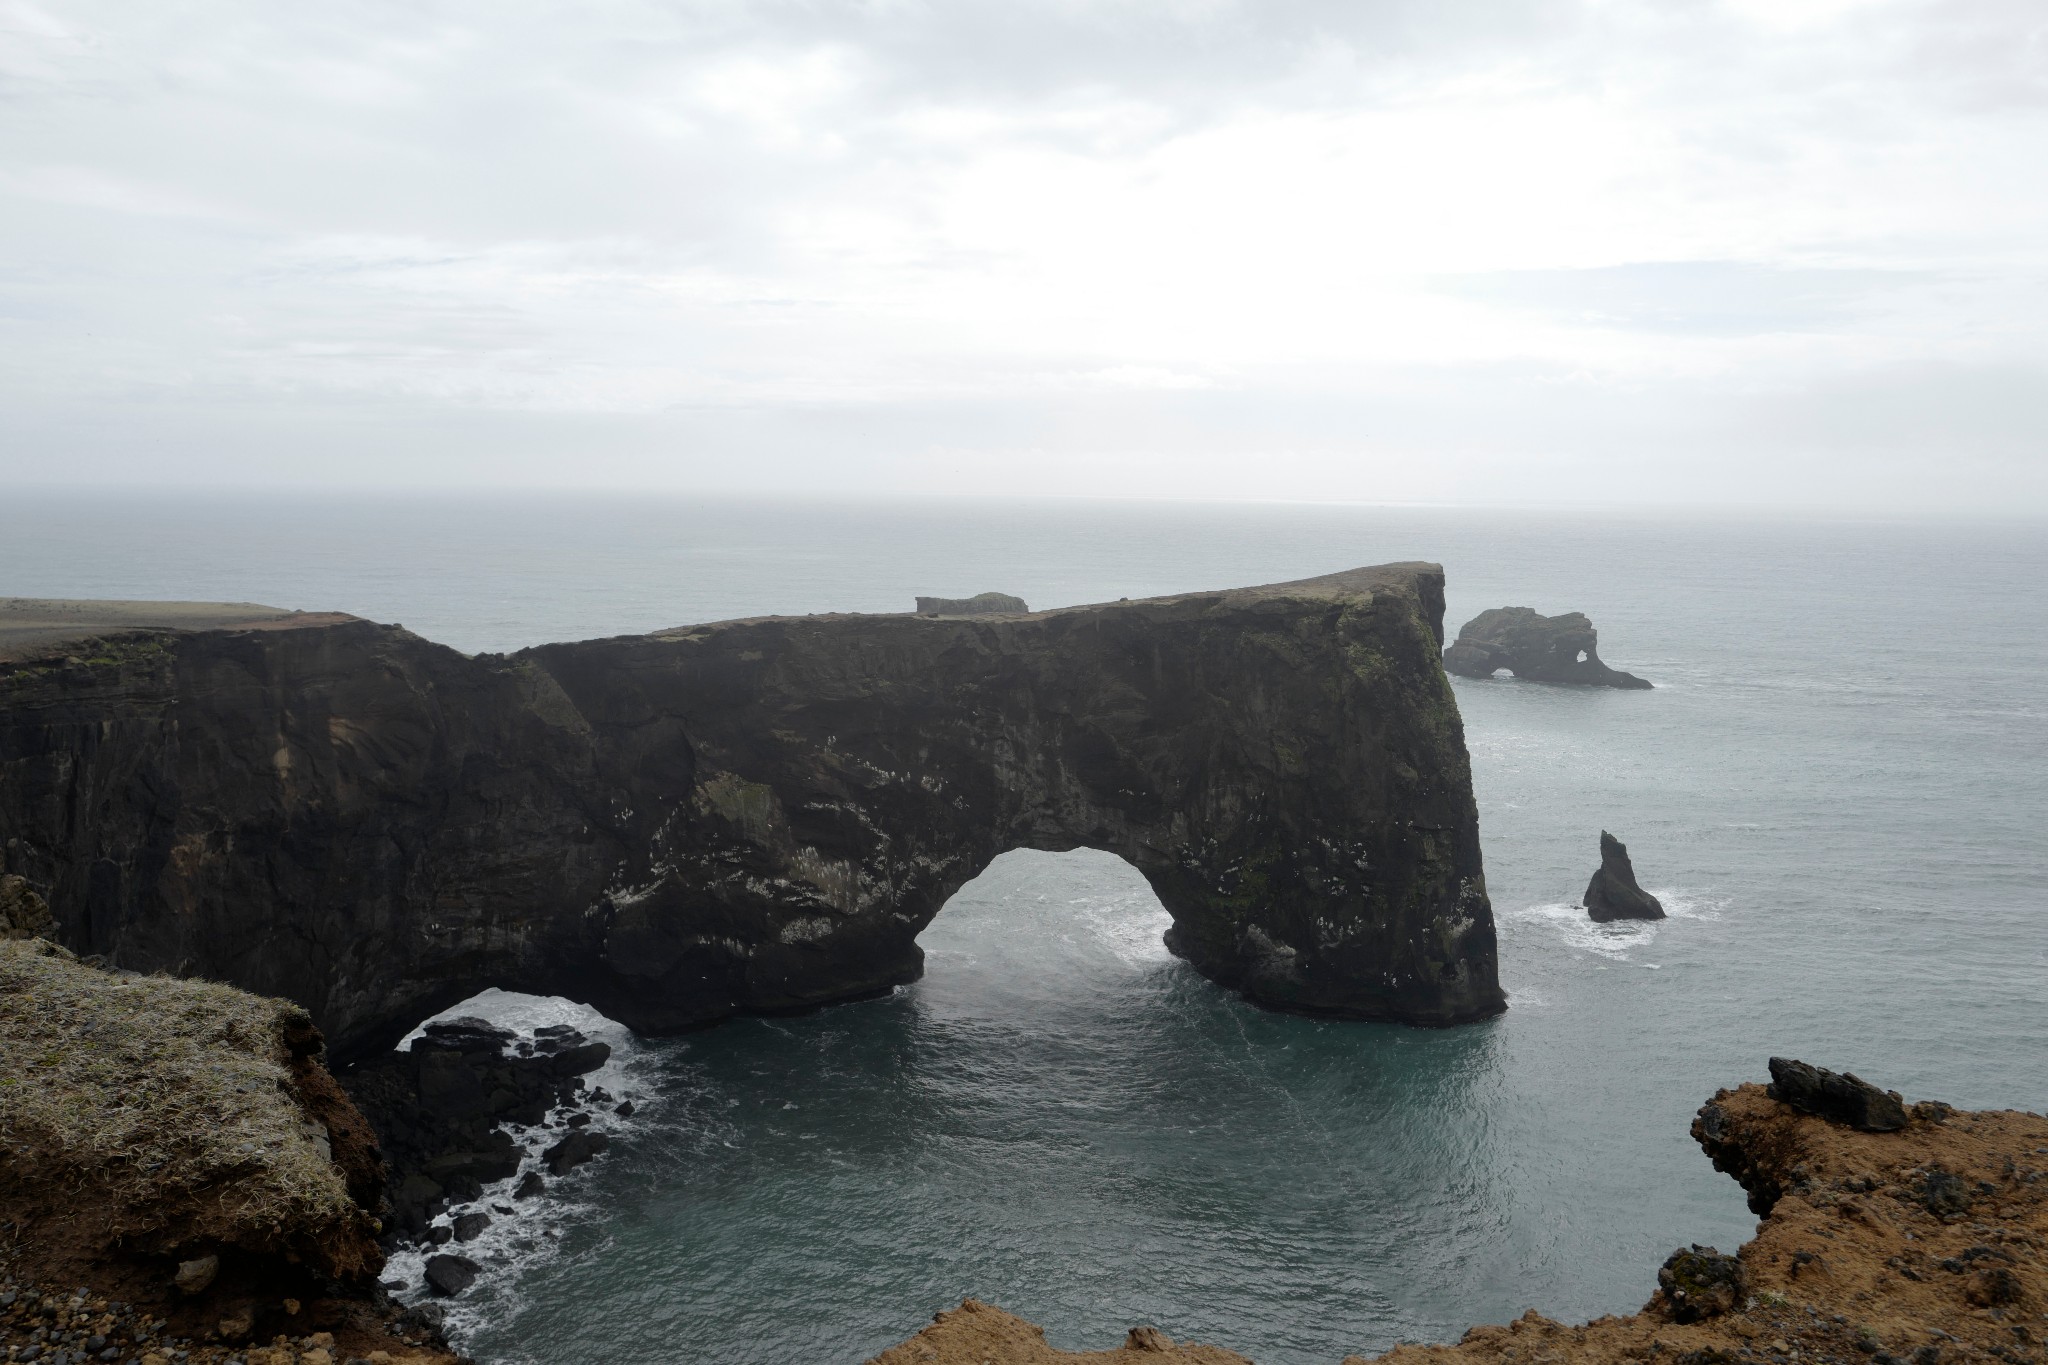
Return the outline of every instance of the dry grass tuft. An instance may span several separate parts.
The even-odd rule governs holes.
[[[128,1211],[131,1232],[162,1224],[150,1211],[199,1200],[215,1213],[187,1230],[240,1240],[229,1229],[283,1237],[293,1228],[346,1225],[357,1215],[342,1176],[330,1159],[325,1131],[307,1121],[293,1091],[287,1031],[311,1026],[299,1006],[213,983],[160,977],[120,976],[80,964],[64,949],[34,940],[0,942],[0,1146],[33,1158],[38,1178],[60,1180]]]

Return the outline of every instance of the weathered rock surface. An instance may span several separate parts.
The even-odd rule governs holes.
[[[1599,922],[1622,920],[1654,920],[1666,918],[1666,914],[1660,902],[1637,884],[1631,861],[1625,845],[1603,829],[1600,840],[1602,861],[1589,883],[1582,902],[1592,920]]]
[[[388,1048],[418,1021],[488,986],[574,997],[642,1031],[686,1030],[741,1011],[795,1009],[884,991],[921,973],[917,934],[963,883],[1008,848],[1102,847],[1136,865],[1174,918],[1169,945],[1206,974],[1269,1007],[1446,1025],[1503,1009],[1462,726],[1441,665],[1442,571],[1405,563],[1272,586],[998,617],[832,616],[756,619],[473,658],[369,621],[110,635],[0,666],[0,861],[48,899],[65,942],[126,968],[203,974],[304,1002],[344,1058]]]
[[[985,592],[969,598],[955,599],[922,596],[916,597],[916,612],[921,615],[987,615],[1007,613],[1029,613],[1029,608],[1021,598],[998,592]]]
[[[2048,1276],[2048,1117],[2015,1111],[1958,1112],[1935,1102],[1912,1105],[1903,1128],[1870,1133],[1800,1110],[1749,1084],[1720,1092],[1699,1111],[1691,1132],[1718,1168],[1741,1180],[1762,1220],[1756,1236],[1732,1258],[1700,1246],[1675,1251],[1656,1274],[1657,1289],[1641,1312],[1569,1326],[1531,1312],[1507,1325],[1473,1327],[1457,1345],[1400,1346],[1372,1360],[1389,1365],[1523,1365],[1550,1360],[1585,1365],[1761,1365],[1765,1362],[1868,1362],[1872,1365],[1957,1365],[1981,1360],[2030,1365],[2045,1360]],[[883,1365],[1059,1365],[1177,1359],[1223,1365],[1242,1359],[1217,1347],[1178,1347],[1182,1355],[1146,1354],[1139,1331],[1118,1351],[1079,1355],[1054,1351],[1031,1324],[973,1301],[875,1359]],[[1971,1192],[1967,1210],[1929,1207],[1929,1181]]]
[[[1447,671],[1464,676],[1487,679],[1503,667],[1523,680],[1642,689],[1653,688],[1647,680],[1610,668],[1598,658],[1596,629],[1582,612],[1545,617],[1526,607],[1489,609],[1465,624],[1443,660]]]

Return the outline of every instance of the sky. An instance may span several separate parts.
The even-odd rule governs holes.
[[[2039,0],[776,0],[484,2],[0,0],[0,484],[936,493],[2048,513],[2048,7]]]

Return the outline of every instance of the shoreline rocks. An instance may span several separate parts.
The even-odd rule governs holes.
[[[343,1073],[339,1080],[383,1137],[391,1209],[385,1243],[428,1242],[431,1224],[446,1211],[480,1198],[485,1185],[519,1176],[529,1157],[527,1131],[567,1133],[541,1154],[538,1162],[558,1178],[607,1149],[608,1138],[580,1127],[585,1103],[606,1104],[612,1096],[588,1090],[582,1078],[610,1060],[610,1045],[591,1041],[568,1025],[543,1026],[530,1039],[475,1017],[462,1017],[427,1025],[407,1050],[363,1061]],[[488,1217],[474,1212],[454,1224],[450,1236],[467,1241],[489,1224]],[[529,1168],[513,1197],[527,1198],[545,1189],[538,1172]]]
[[[1593,875],[1582,898],[1582,904],[1593,921],[1603,923],[1625,920],[1660,920],[1667,917],[1660,901],[1639,886],[1625,845],[1603,829],[1600,837],[1601,865]]]
[[[1598,657],[1597,632],[1584,614],[1575,612],[1547,618],[1525,606],[1489,609],[1466,623],[1442,660],[1447,671],[1461,676],[1486,679],[1503,667],[1521,680],[1639,690],[1651,689],[1653,684],[1637,676],[1610,668]]]

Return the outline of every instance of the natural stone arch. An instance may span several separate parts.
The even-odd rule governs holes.
[[[359,621],[171,635],[94,654],[92,667],[0,675],[0,798],[7,866],[45,890],[70,942],[128,967],[193,971],[302,1001],[343,1055],[390,1044],[415,1022],[488,986],[573,997],[641,1031],[680,1031],[743,1011],[793,1010],[884,991],[918,974],[917,935],[960,886],[1006,848],[1106,848],[1139,869],[1176,921],[1170,946],[1208,976],[1274,1008],[1441,1025],[1503,1008],[1462,728],[1441,662],[1442,570],[1408,563],[1265,587],[995,617],[833,616],[767,618],[468,658],[397,629]]]

